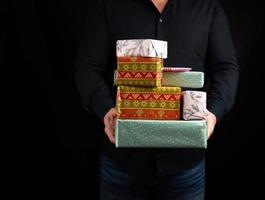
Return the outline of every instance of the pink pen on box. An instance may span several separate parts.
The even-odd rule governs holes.
[[[182,72],[191,71],[192,69],[193,68],[183,67],[163,67],[163,71],[166,72]]]

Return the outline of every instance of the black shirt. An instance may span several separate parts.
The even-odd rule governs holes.
[[[76,68],[76,78],[77,84],[85,109],[94,114],[103,120],[105,114],[110,108],[115,106],[115,102],[116,88],[113,84],[113,72],[116,67],[116,41],[120,39],[151,39],[164,40],[168,42],[168,58],[164,60],[164,66],[173,66],[190,67],[195,71],[200,71],[204,72],[206,77],[204,90],[207,92],[207,109],[214,113],[219,121],[223,115],[230,110],[234,102],[237,87],[239,72],[239,68],[229,29],[229,26],[225,14],[220,4],[217,0],[169,0],[161,14],[150,0],[95,0],[86,31],[84,35],[84,39],[80,42],[80,50],[77,57]],[[143,149],[117,148],[107,140],[102,127],[103,147],[103,151],[113,160],[129,171],[137,173],[159,172],[160,173],[174,173],[181,170],[189,169],[204,158],[205,150],[201,149]]]

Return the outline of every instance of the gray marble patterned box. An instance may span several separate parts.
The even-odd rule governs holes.
[[[195,91],[185,90],[187,91],[183,92],[183,119],[186,120],[196,120],[205,119],[206,115],[206,101],[207,97],[206,92],[200,91]]]
[[[167,41],[156,40],[150,39],[130,39],[126,40],[117,40],[116,45],[116,53],[117,57],[129,56],[146,57],[152,57],[167,58]]]

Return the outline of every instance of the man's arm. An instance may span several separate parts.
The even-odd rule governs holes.
[[[109,59],[110,51],[109,42],[103,3],[99,0],[96,0],[91,10],[89,17],[89,21],[87,25],[87,30],[85,33],[83,38],[80,43],[80,48],[77,56],[76,65],[75,64],[76,69],[75,76],[78,89],[84,106],[86,110],[96,115],[103,121],[105,115],[114,105],[109,89],[104,80],[104,74],[106,71],[106,67],[110,67],[107,64]]]
[[[226,16],[223,9],[218,1],[216,1],[216,6],[213,15],[209,36],[208,45],[208,51],[207,55],[209,68],[208,69],[209,84],[207,92],[207,109],[217,117],[217,121],[221,119],[223,115],[229,111],[233,105],[235,100],[238,82],[239,76],[239,66],[237,62],[236,54],[232,40]]]

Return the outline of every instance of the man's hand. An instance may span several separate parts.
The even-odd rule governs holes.
[[[108,137],[110,141],[110,142],[115,143],[115,124],[118,112],[117,114],[117,112],[116,108],[111,108],[106,114],[104,117],[105,132]]]
[[[213,133],[216,123],[217,120],[215,115],[209,111],[207,109],[206,114],[206,119],[208,130],[208,140]]]

